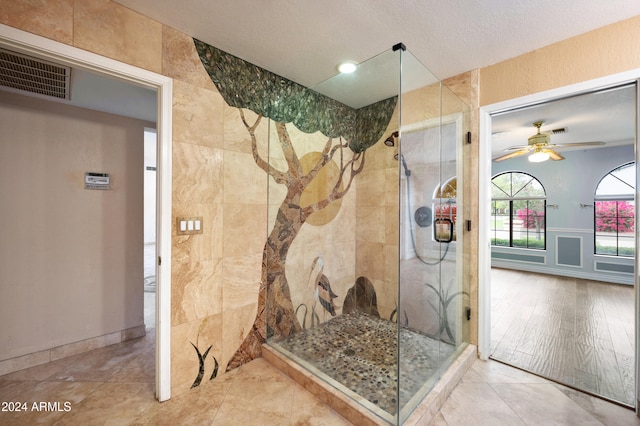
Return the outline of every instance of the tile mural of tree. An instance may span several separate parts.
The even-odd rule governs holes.
[[[324,209],[347,194],[357,176],[364,169],[366,150],[381,139],[396,106],[397,96],[356,110],[197,40],[194,40],[201,62],[224,99],[231,106],[239,108],[241,120],[250,137],[253,157],[257,166],[273,178],[276,183],[286,187],[286,194],[278,209],[275,225],[267,237],[263,251],[261,285],[258,298],[258,311],[251,330],[228,364],[227,372],[261,355],[261,344],[270,336],[286,337],[302,329],[293,305],[285,269],[289,249],[301,228],[313,213]],[[259,155],[256,129],[263,119],[273,119],[286,164],[286,171],[280,171]],[[295,149],[295,144],[285,126],[290,122],[305,133],[320,131],[328,138],[314,165],[304,167]],[[324,196],[307,205],[301,203],[302,194],[324,167],[331,163],[337,164],[333,185]],[[258,115],[252,123],[246,119],[243,109],[250,109]]]

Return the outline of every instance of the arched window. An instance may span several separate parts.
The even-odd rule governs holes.
[[[611,171],[600,180],[595,193],[594,207],[595,254],[630,257],[634,257],[635,239],[635,203],[634,199],[635,189],[635,163],[632,162],[621,166]]]
[[[537,179],[528,174],[520,172],[507,172],[496,175],[491,181],[492,201],[491,228],[491,244],[495,246],[515,247],[544,250],[546,238],[546,194],[544,188]]]

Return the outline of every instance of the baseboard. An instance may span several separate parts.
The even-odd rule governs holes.
[[[103,347],[119,343],[146,335],[146,329],[144,323],[142,325],[103,335],[94,337],[36,352],[0,361],[0,376],[12,373],[21,370],[61,359]]]

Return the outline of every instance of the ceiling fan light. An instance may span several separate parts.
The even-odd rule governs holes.
[[[548,160],[550,157],[548,153],[541,151],[536,150],[536,152],[535,152],[528,157],[528,161],[531,162],[542,162]]]

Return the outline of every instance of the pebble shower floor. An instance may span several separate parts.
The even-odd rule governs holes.
[[[285,340],[279,342],[275,345],[301,359],[389,414],[396,415],[398,408],[398,395],[401,409],[436,372],[441,360],[448,358],[455,350],[454,346],[405,328],[400,328],[400,370],[401,386],[398,394],[397,334],[398,328],[396,323],[369,315],[358,311],[338,316],[314,328],[296,334]]]

